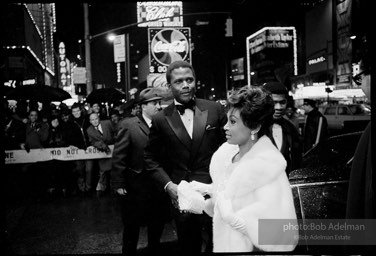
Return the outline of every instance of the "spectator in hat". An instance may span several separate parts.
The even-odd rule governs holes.
[[[266,90],[270,92],[274,103],[273,125],[270,128],[271,139],[273,143],[280,151],[284,157],[287,162],[286,172],[287,176],[291,171],[296,169],[300,167],[302,159],[302,147],[301,147],[299,131],[292,123],[284,118],[286,111],[287,104],[288,98],[288,90],[282,83],[278,82],[266,82],[263,86]]]
[[[140,92],[138,104],[141,106],[141,114],[137,116],[123,119],[119,124],[119,131],[116,140],[112,159],[111,182],[111,186],[119,196],[119,200],[122,211],[121,212],[124,227],[123,232],[123,245],[122,250],[124,254],[135,255],[139,236],[140,229],[141,225],[147,225],[148,239],[148,245],[151,255],[159,255],[160,240],[164,225],[164,216],[163,211],[159,210],[164,204],[160,202],[167,199],[166,195],[157,190],[155,186],[145,174],[143,158],[144,150],[147,143],[153,116],[161,110],[160,102],[162,97],[157,94],[154,88],[147,88]]]
[[[326,117],[317,109],[316,105],[316,101],[309,99],[304,99],[304,102],[302,108],[307,114],[307,116],[304,128],[304,152],[306,152],[323,140],[327,137],[327,132],[328,126]]]

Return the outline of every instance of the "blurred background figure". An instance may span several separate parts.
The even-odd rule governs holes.
[[[63,197],[67,196],[67,190],[70,185],[71,179],[71,172],[73,164],[71,161],[53,160],[46,162],[48,169],[46,174],[47,182],[47,194],[51,197],[62,195]],[[54,115],[49,118],[49,134],[50,132],[48,147],[52,148],[69,147],[67,133],[61,123],[60,117],[58,115]]]
[[[120,107],[121,111],[122,111],[122,115],[124,118],[133,117],[137,116],[140,112],[140,108],[138,104],[136,104],[136,100],[135,99],[131,99]]]
[[[88,127],[87,132],[89,139],[91,145],[100,150],[109,154],[112,152],[108,146],[114,144],[114,139],[115,131],[112,125],[110,120],[101,120],[98,114],[94,112],[90,114],[89,119],[91,126]],[[104,158],[102,159],[98,159],[99,169],[99,179],[96,188],[96,192],[105,192],[109,185],[109,181],[108,176],[110,173],[112,162],[112,158]]]
[[[99,116],[101,120],[105,120],[109,118],[108,117],[105,110],[101,105],[100,103],[96,102],[94,103],[92,103],[91,108],[93,113],[97,113]]]
[[[327,138],[328,129],[328,125],[326,117],[320,112],[316,106],[316,101],[309,99],[304,99],[304,102],[302,108],[305,112],[307,116],[304,128],[304,151],[305,153],[321,141]]]
[[[373,172],[372,163],[374,156],[372,152],[371,121],[370,121],[364,131],[358,143],[353,160],[352,165],[349,182],[349,187],[347,201],[346,218],[351,219],[372,219],[376,218],[375,187],[375,177]],[[363,70],[360,79],[361,87],[366,96],[369,103],[371,103],[370,78],[370,68],[362,66]],[[369,252],[371,252],[373,247],[369,247]]]
[[[49,132],[49,128],[48,124],[40,121],[38,117],[38,109],[30,109],[28,117],[28,122],[25,128],[25,136],[24,141],[21,145],[21,149],[23,149],[28,152],[32,149],[44,148],[48,146]],[[25,173],[29,182],[30,192],[35,199],[40,200],[45,194],[45,180],[46,162],[36,162],[23,165],[23,170]]]
[[[17,119],[13,117],[15,113],[9,108],[5,109],[4,131],[4,149],[6,150],[10,150],[21,149],[21,143],[23,143],[25,136],[26,129],[25,128],[25,124],[19,119]]]
[[[117,134],[119,122],[120,122],[121,118],[118,110],[114,109],[110,112],[110,120],[116,132],[115,134]]]
[[[286,110],[284,117],[292,123],[296,128],[299,132],[300,133],[301,133],[299,127],[299,121],[298,116],[296,112],[296,109],[293,101],[292,103],[291,101],[287,103]]]
[[[85,150],[89,145],[88,135],[86,131],[90,124],[86,114],[85,113],[85,109],[82,105],[78,103],[74,103],[71,108],[73,127],[74,125],[72,136],[71,135],[72,140],[70,144],[71,148],[73,146],[79,149]],[[90,193],[92,188],[92,178],[94,163],[94,159],[88,159],[86,160],[78,160],[74,161],[75,163],[74,173],[77,184],[78,191],[81,193]]]
[[[273,143],[280,151],[284,157],[287,162],[286,172],[287,176],[291,171],[300,167],[302,159],[302,149],[300,141],[299,130],[289,121],[284,118],[286,113],[288,98],[288,90],[282,83],[275,81],[264,83],[263,88],[270,92],[274,103],[273,123],[271,127],[271,139]]]

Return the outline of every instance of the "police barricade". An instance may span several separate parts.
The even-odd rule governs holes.
[[[107,153],[100,150],[92,146],[89,147],[85,150],[72,147],[50,148],[36,149],[32,149],[28,152],[25,150],[5,150],[5,164],[18,164],[39,162],[44,161],[57,160],[68,161],[77,160],[96,159],[111,158],[114,146],[115,145],[108,145],[112,153]]]

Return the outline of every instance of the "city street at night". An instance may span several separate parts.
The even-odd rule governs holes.
[[[11,2],[2,5],[3,42],[1,67],[2,139],[0,145],[4,158],[2,169],[2,194],[4,201],[4,218],[2,227],[4,255],[84,255],[105,254],[138,255],[193,255],[210,252],[267,253],[323,255],[368,253],[376,248],[375,240],[367,238],[376,236],[374,155],[375,135],[371,141],[372,86],[375,82],[373,9],[369,0],[287,0],[139,1],[110,2]],[[325,239],[328,230],[304,230],[301,224],[337,221],[357,221],[367,226],[367,230],[355,230],[347,241]],[[348,231],[340,229],[329,235],[347,238]]]

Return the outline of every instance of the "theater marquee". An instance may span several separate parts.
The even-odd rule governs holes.
[[[264,28],[249,36],[246,40],[247,59],[248,73],[248,84],[261,84],[268,81],[277,79],[282,82],[289,76],[297,75],[297,40],[295,27],[264,27]],[[255,76],[251,82],[251,72],[254,72]]]

